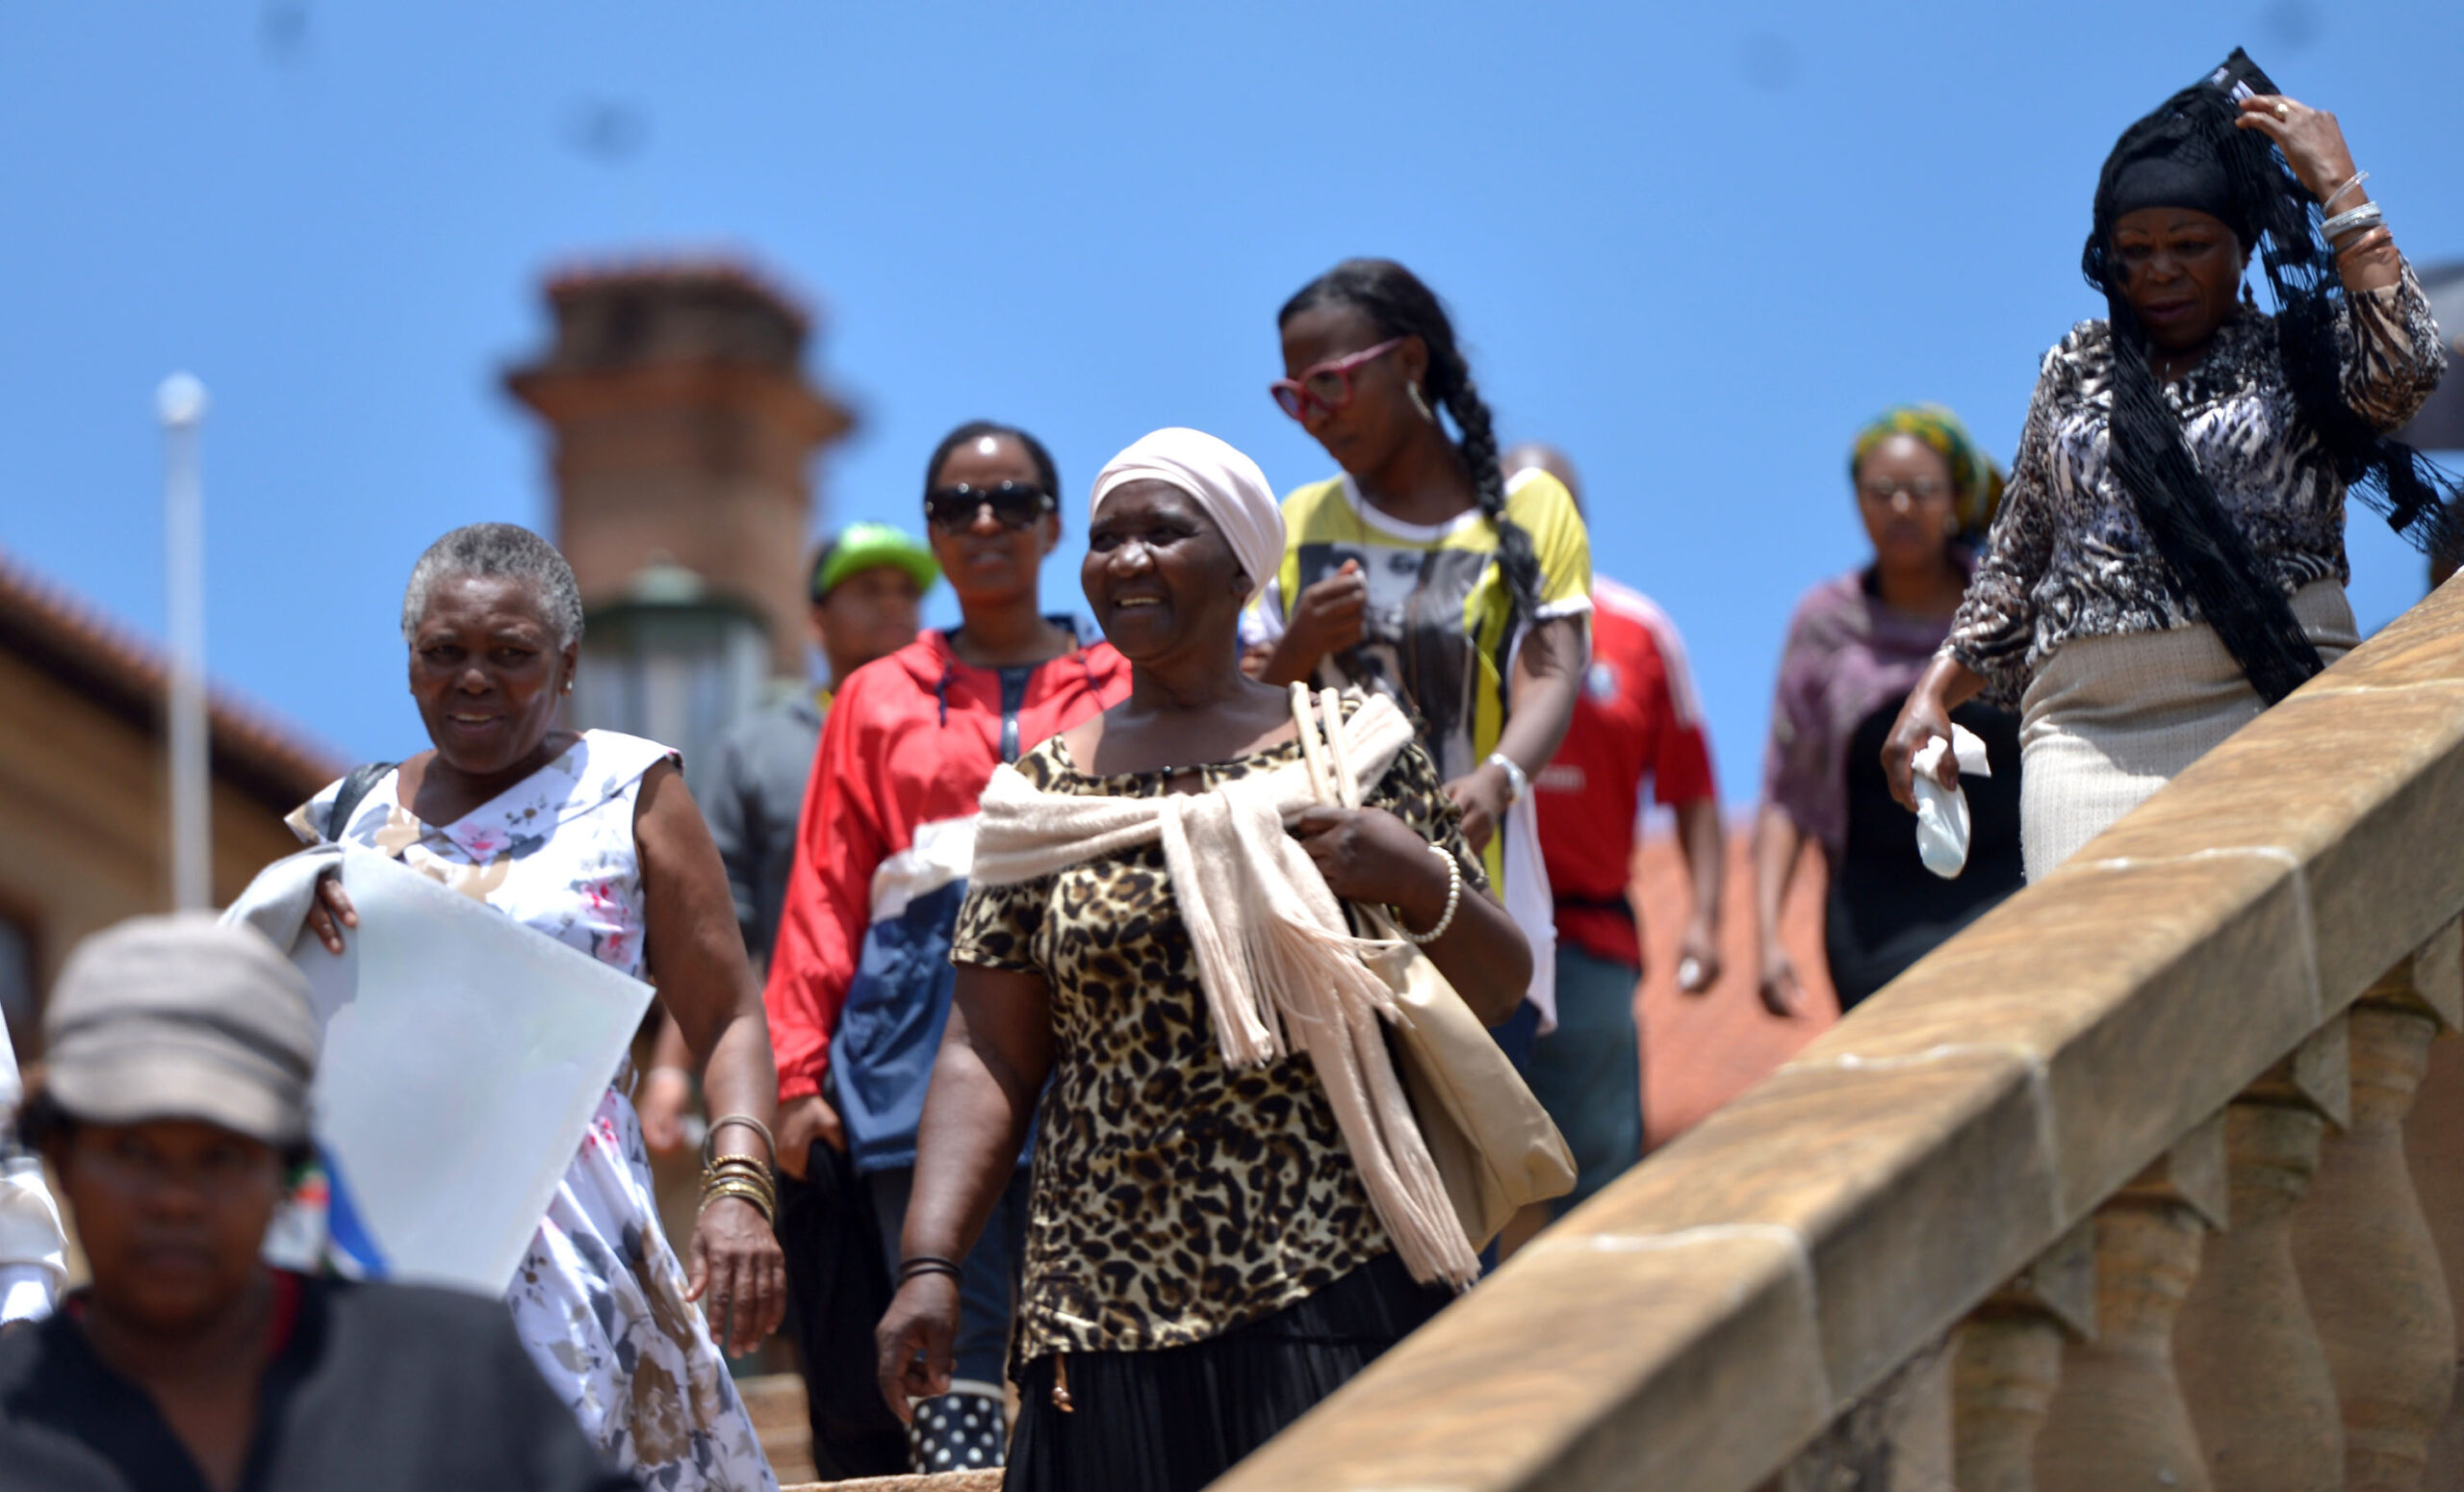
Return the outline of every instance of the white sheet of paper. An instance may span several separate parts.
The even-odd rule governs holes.
[[[325,1039],[313,1094],[318,1136],[384,1259],[384,1277],[502,1294],[653,997],[652,988],[379,854],[352,848],[343,855],[343,881],[360,918],[338,958],[303,932],[292,955],[310,980]]]

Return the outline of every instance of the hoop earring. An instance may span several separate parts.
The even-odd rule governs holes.
[[[1411,403],[1419,417],[1426,422],[1435,423],[1435,417],[1418,383],[1407,384],[1407,393]]]

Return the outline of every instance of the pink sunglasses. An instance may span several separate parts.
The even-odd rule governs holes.
[[[1405,339],[1400,335],[1356,353],[1321,363],[1304,371],[1298,378],[1275,379],[1270,386],[1270,394],[1281,410],[1296,420],[1305,420],[1312,409],[1327,416],[1346,407],[1353,398],[1351,371],[1399,346]]]

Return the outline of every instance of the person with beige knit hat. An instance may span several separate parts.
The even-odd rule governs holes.
[[[499,1302],[447,1291],[305,1277],[266,1265],[262,1247],[292,1169],[312,1151],[309,1095],[321,1040],[304,975],[258,933],[192,913],[134,919],[89,939],[72,953],[44,1014],[46,1069],[25,1099],[19,1127],[59,1174],[93,1279],[41,1325],[0,1335],[0,1466],[12,1490],[297,1492],[346,1485],[367,1492],[438,1488],[606,1492],[634,1484],[601,1458],[530,1363]]]

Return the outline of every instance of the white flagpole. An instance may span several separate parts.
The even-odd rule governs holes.
[[[170,660],[168,701],[171,900],[175,910],[208,909],[212,906],[208,732],[205,682],[203,525],[198,435],[207,404],[206,390],[194,376],[177,372],[159,386],[157,404],[166,438],[165,515],[167,617]]]

